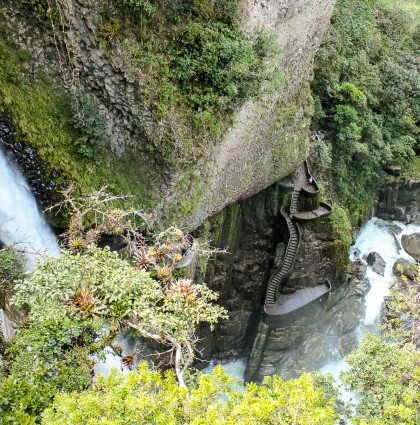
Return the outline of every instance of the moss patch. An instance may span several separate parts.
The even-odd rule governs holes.
[[[138,166],[132,157],[115,161],[111,152],[103,147],[93,161],[80,156],[79,149],[80,131],[71,126],[72,114],[69,106],[69,96],[50,75],[40,72],[35,76],[29,75],[26,65],[30,55],[8,40],[8,28],[4,23],[4,17],[0,16],[0,89],[0,111],[11,119],[18,133],[19,139],[25,141],[36,150],[39,158],[47,163],[50,170],[45,170],[45,175],[49,175],[49,171],[54,170],[58,174],[57,183],[74,182],[81,193],[86,193],[107,183],[110,190],[116,193],[132,193],[136,196],[130,201],[134,206],[148,206],[151,202],[146,189],[148,185],[147,176],[138,172]]]
[[[351,222],[345,209],[339,206],[335,205],[330,216],[330,221],[332,225],[334,241],[332,245],[333,255],[337,262],[339,271],[347,270],[349,263],[348,254],[352,242],[351,229]]]

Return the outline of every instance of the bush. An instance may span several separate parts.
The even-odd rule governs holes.
[[[410,162],[419,154],[420,78],[417,55],[420,11],[411,1],[393,2],[382,0],[338,0],[332,20],[332,24],[316,57],[315,77],[312,86],[316,101],[316,112],[312,124],[314,130],[322,128],[330,134],[332,164],[331,175],[335,189],[343,205],[357,217],[373,199],[380,185],[388,180],[383,170],[386,165],[399,164],[411,172]]]
[[[244,391],[232,390],[230,386],[232,379],[226,376],[220,366],[216,367],[212,375],[200,375],[196,388],[192,390],[189,398],[184,390],[176,385],[173,374],[167,372],[163,378],[158,372],[151,372],[144,362],[139,367],[138,373],[132,372],[122,376],[115,369],[108,378],[100,377],[92,389],[79,394],[63,394],[58,396],[54,405],[44,413],[42,424],[47,425],[69,423],[76,425],[96,423],[112,423],[124,425],[138,424],[221,425],[287,424],[305,425],[331,425],[335,423],[336,416],[330,399],[325,399],[322,391],[314,385],[312,377],[306,373],[296,380],[286,382],[277,377],[269,378],[261,387],[250,383]],[[228,396],[226,401],[220,400],[223,395]]]
[[[80,391],[87,388],[91,383],[93,362],[89,357],[90,347],[94,342],[96,335],[94,328],[90,328],[78,321],[67,318],[59,321],[48,319],[41,323],[33,323],[27,328],[21,328],[6,350],[6,362],[8,375],[0,380],[0,416],[5,424],[26,424],[39,423],[39,417],[42,411],[51,404],[58,391]]]
[[[7,248],[0,250],[0,291],[5,292],[12,290],[14,285],[14,281],[22,278],[24,271],[24,264],[25,260],[23,254],[16,252],[13,248],[7,247]]]
[[[420,383],[420,358],[419,354],[412,345],[406,345],[400,348],[395,344],[387,343],[378,335],[368,334],[358,346],[346,359],[352,369],[342,374],[343,381],[350,390],[361,392],[361,398],[357,408],[357,423],[393,425],[398,424],[415,424],[418,417],[419,408],[418,391]]]
[[[72,114],[71,125],[79,131],[80,135],[76,143],[78,153],[85,158],[98,161],[98,155],[105,144],[106,140],[105,127],[105,117],[99,112],[95,103],[89,95],[81,89],[74,89],[70,95],[70,107]]]

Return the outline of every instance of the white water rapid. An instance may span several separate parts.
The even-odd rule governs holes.
[[[29,270],[34,267],[36,258],[44,254],[59,255],[59,249],[55,236],[45,221],[36,204],[36,202],[25,180],[15,165],[0,150],[0,240],[6,245],[12,245],[16,248],[25,252],[26,260],[26,268]]]
[[[385,296],[389,295],[390,285],[394,278],[392,268],[395,262],[401,258],[414,261],[401,247],[401,235],[420,232],[420,225],[407,225],[397,222],[389,222],[374,218],[365,225],[350,250],[349,257],[351,261],[356,261],[357,256],[366,264],[363,258],[371,252],[377,252],[383,258],[386,263],[384,276],[375,273],[370,266],[367,268],[365,276],[370,286],[369,292],[365,295],[364,311],[356,331],[357,340],[361,341],[367,332],[377,332],[377,326],[379,325]],[[338,384],[341,372],[348,370],[349,366],[342,357],[338,347],[329,347],[334,359],[321,368],[321,372],[331,373]],[[227,373],[236,379],[243,379],[246,366],[246,361],[241,359],[225,363],[223,365]],[[357,401],[357,395],[340,389],[343,400],[348,401]],[[212,362],[204,371],[210,374],[214,367]],[[394,228],[398,234],[394,237],[390,229]],[[395,237],[399,245],[396,244]]]
[[[420,225],[409,224],[408,226],[398,222],[388,222],[377,218],[373,218],[367,222],[350,250],[350,261],[356,261],[357,257],[361,259],[366,264],[364,257],[373,252],[377,252],[382,257],[386,264],[385,268],[384,277],[373,271],[372,267],[367,267],[365,277],[371,288],[365,296],[365,313],[360,322],[356,330],[357,340],[361,341],[367,332],[377,332],[377,327],[380,323],[382,309],[384,304],[384,297],[390,294],[389,288],[394,278],[392,268],[395,262],[401,258],[414,262],[413,258],[405,252],[401,245],[401,237],[405,234],[409,234],[420,231]],[[349,365],[342,359],[331,362],[320,368],[321,372],[326,372],[331,373],[337,382],[340,382],[340,373],[349,369]],[[352,399],[357,401],[357,395],[340,389],[341,395],[344,400],[348,401]],[[400,233],[394,237],[390,229],[400,230]]]

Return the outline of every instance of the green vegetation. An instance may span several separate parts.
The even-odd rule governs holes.
[[[46,318],[41,322],[30,323],[29,327],[23,327],[4,353],[3,372],[5,376],[0,376],[0,424],[31,424],[35,423],[44,409],[51,404],[56,394],[63,391],[82,391],[91,385],[93,361],[88,356],[95,351],[94,347],[100,345],[95,340],[99,332],[97,324],[93,322],[89,324],[73,318],[64,318],[57,320],[50,318]]]
[[[157,235],[142,233],[138,229],[145,217],[140,211],[118,209],[119,198],[100,191],[83,198],[73,198],[71,192],[66,191],[64,201],[57,206],[71,205],[69,227],[63,238],[68,248],[58,257],[45,257],[31,274],[15,284],[12,302],[29,312],[13,340],[7,344],[1,343],[0,394],[0,424],[48,424],[68,423],[72,425],[99,423],[129,425],[134,423],[209,424],[270,424],[333,425],[341,416],[356,424],[415,424],[415,417],[418,412],[419,364],[418,348],[410,343],[418,341],[418,275],[410,282],[404,278],[395,285],[388,308],[387,333],[398,340],[386,343],[380,336],[369,335],[347,359],[352,369],[342,377],[349,388],[361,392],[361,401],[354,415],[339,399],[330,377],[319,374],[302,374],[299,378],[284,382],[278,377],[267,378],[262,385],[248,384],[242,390],[231,386],[232,381],[218,366],[210,376],[192,371],[197,341],[195,329],[203,321],[213,324],[225,316],[225,311],[213,302],[218,296],[203,284],[198,284],[178,275],[177,264],[182,259],[181,251],[189,249],[206,256],[215,252],[195,242],[192,247],[188,239],[179,229],[171,228]],[[161,351],[171,352],[174,370],[165,372],[151,371],[146,363],[140,363],[137,370],[121,376],[116,370],[108,378],[92,376],[92,355],[101,356],[106,345],[121,355],[123,351],[114,343],[118,331],[133,329],[139,336],[160,343]],[[339,242],[348,249],[349,239],[339,233],[350,227],[345,209],[335,208],[332,218]],[[119,253],[94,246],[103,234],[117,234],[126,244],[126,248]],[[123,363],[133,369],[135,356],[135,352],[122,355]],[[239,211],[236,207],[228,221],[232,229]],[[7,274],[8,260],[2,273]]]
[[[24,271],[24,258],[22,254],[10,247],[5,248],[0,250],[0,291],[6,294],[12,289],[14,285],[14,281],[22,278]],[[0,233],[1,236],[1,230]]]
[[[420,347],[420,331],[419,333],[420,321],[420,265],[413,265],[413,278],[402,275],[402,276],[396,279],[391,289],[391,299],[386,302],[386,315],[387,319],[383,325],[383,329],[389,336],[395,340],[413,344]],[[401,272],[403,271],[401,266]]]
[[[261,91],[270,90],[282,83],[282,72],[276,69],[275,64],[281,50],[273,35],[263,32],[248,34],[238,28],[237,2],[230,0],[208,1],[198,0],[170,6],[164,2],[126,0],[119,6],[110,0],[103,12],[102,46],[107,48],[110,54],[115,50],[121,52],[133,74],[141,74],[146,103],[150,106],[156,118],[177,122],[176,133],[183,138],[182,144],[176,143],[173,134],[165,134],[160,141],[150,141],[149,150],[160,152],[167,163],[172,164],[190,162],[205,154],[209,144],[218,138],[229,120],[230,114],[249,98],[258,96]]]
[[[350,247],[352,243],[351,230],[351,223],[347,211],[343,208],[337,205],[334,205],[330,219],[333,229],[332,234],[334,238],[332,256],[337,259],[338,267],[339,271],[347,269],[349,264],[348,255]]]
[[[47,178],[52,170],[56,171],[58,188],[62,182],[74,181],[80,193],[88,193],[94,188],[107,184],[111,190],[117,193],[135,193],[133,201],[138,205],[147,205],[151,200],[147,198],[146,187],[147,176],[137,173],[137,166],[132,158],[112,159],[112,153],[103,147],[105,140],[103,128],[105,119],[98,111],[93,100],[81,91],[76,91],[71,94],[64,92],[52,77],[40,71],[33,77],[26,65],[30,55],[9,40],[8,31],[4,23],[4,17],[0,15],[0,61],[2,65],[0,71],[0,112],[11,118],[20,140],[35,148],[39,158],[47,163],[48,169],[44,170],[44,177]]]
[[[389,425],[400,424],[414,425],[418,423],[420,408],[419,392],[420,388],[420,338],[419,315],[420,287],[420,270],[417,266],[411,279],[405,276],[396,278],[391,291],[391,299],[387,301],[384,322],[382,326],[383,336],[368,334],[358,346],[346,359],[351,366],[350,370],[342,375],[342,379],[349,389],[357,391],[361,394],[360,402],[357,407],[354,423],[359,424]]]
[[[357,407],[358,420],[356,423],[377,425],[410,424],[416,425],[420,408],[419,400],[420,378],[419,353],[413,345],[407,344],[401,347],[396,344],[386,342],[378,335],[368,334],[355,351],[345,358],[352,368],[343,374],[343,380],[351,390],[358,391],[361,395],[361,399]]]
[[[98,161],[98,155],[100,159],[100,148],[103,148],[106,142],[105,125],[105,117],[99,113],[98,108],[88,94],[82,90],[75,90],[71,91],[69,104],[72,117],[70,123],[75,129],[79,130],[80,135],[76,143],[78,147],[77,152],[87,159]]]
[[[414,168],[412,160],[419,152],[420,88],[420,77],[418,69],[418,57],[420,10],[417,2],[407,0],[396,2],[385,0],[338,0],[330,28],[316,57],[315,78],[312,85],[316,109],[312,125],[314,129],[323,129],[330,132],[330,141],[318,143],[321,169],[328,170],[341,203],[351,212],[352,219],[356,219],[365,212],[381,184],[388,179],[382,168],[391,164],[402,165],[404,178],[409,178],[414,174],[418,174],[418,159]]]
[[[310,375],[305,374],[295,380],[283,382],[279,377],[268,378],[261,387],[250,383],[244,391],[232,390],[229,385],[232,379],[224,375],[222,367],[216,367],[212,375],[201,375],[195,387],[189,395],[177,386],[172,374],[168,374],[163,378],[159,373],[149,371],[145,363],[140,365],[138,373],[131,372],[125,377],[115,372],[107,378],[99,378],[93,389],[81,393],[65,394],[58,396],[54,405],[44,413],[42,424],[47,425],[57,425],[65,422],[77,425],[96,423],[103,424],[127,425],[136,423],[140,424],[219,425],[289,424],[301,425],[305,424],[322,425],[334,424],[336,417],[331,400],[326,400],[320,389],[316,388]],[[222,395],[229,396],[225,402],[220,399]]]

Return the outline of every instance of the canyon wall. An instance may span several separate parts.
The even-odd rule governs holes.
[[[25,9],[7,1],[0,6],[0,11],[5,17],[9,38],[31,53],[27,66],[33,76],[41,69],[57,74],[66,89],[77,83],[96,99],[102,114],[106,116],[108,142],[115,155],[115,161],[131,160],[127,166],[138,170],[139,185],[146,189],[152,204],[161,220],[175,221],[190,228],[195,228],[205,219],[238,200],[255,194],[291,173],[306,155],[308,134],[312,105],[309,83],[312,76],[313,57],[328,26],[333,7],[334,0],[287,1],[240,0],[241,25],[244,30],[272,30],[283,48],[283,54],[276,67],[284,71],[285,83],[282,88],[247,101],[233,115],[229,126],[219,140],[213,140],[200,157],[190,161],[183,153],[187,150],[186,128],[179,128],[179,123],[156,118],[153,110],[144,104],[144,76],[134,73],[120,51],[102,48],[98,40],[98,32],[103,22],[99,12],[102,4],[93,0],[56,0],[63,26],[41,27]],[[187,197],[183,208],[179,209],[180,197]],[[201,143],[192,136],[193,143]]]

